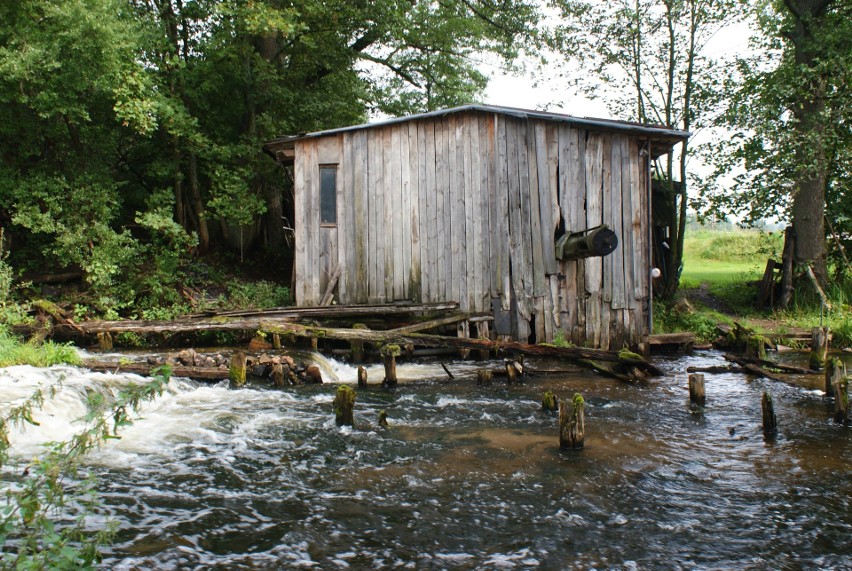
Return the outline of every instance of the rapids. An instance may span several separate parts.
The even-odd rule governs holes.
[[[279,390],[260,383],[240,389],[173,378],[164,396],[143,406],[133,425],[90,457],[88,467],[99,476],[104,511],[121,529],[102,566],[111,569],[399,568],[436,569],[744,569],[849,569],[852,562],[852,429],[835,425],[821,392],[733,374],[706,375],[707,407],[699,412],[688,407],[686,367],[722,364],[720,355],[712,352],[660,362],[667,374],[644,385],[626,385],[580,371],[529,377],[523,386],[476,386],[476,362],[448,363],[456,379],[450,382],[438,362],[399,363],[400,386],[392,392],[376,387],[358,391],[355,429],[335,427],[332,410],[333,385],[300,386]],[[79,427],[87,391],[111,391],[140,377],[94,373],[68,366],[45,369],[14,367],[0,370],[0,408],[27,398],[37,386],[58,388],[35,419],[41,424],[13,434],[14,454],[30,458],[45,441],[67,438]],[[560,452],[555,418],[539,412],[541,395],[548,388],[564,399],[579,391],[586,399],[586,449]],[[773,393],[780,428],[776,441],[765,442],[761,428],[760,395],[766,387]],[[327,379],[355,384],[355,367],[314,355]],[[384,430],[375,427],[378,411],[386,410],[392,427]],[[381,365],[368,369],[371,383],[382,379]],[[533,368],[557,368],[560,363],[532,362]]]

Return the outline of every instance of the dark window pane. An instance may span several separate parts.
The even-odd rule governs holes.
[[[320,203],[321,223],[326,224],[337,224],[336,191],[336,182],[337,166],[320,166]]]

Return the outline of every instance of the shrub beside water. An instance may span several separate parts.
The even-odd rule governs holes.
[[[82,361],[74,346],[68,344],[59,344],[48,341],[40,345],[23,343],[0,325],[0,368],[15,365],[31,365],[37,367],[47,367],[59,364],[68,364],[79,365]]]

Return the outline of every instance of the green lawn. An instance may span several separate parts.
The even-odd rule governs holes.
[[[778,254],[783,244],[783,237],[778,233],[773,234],[752,230],[717,231],[705,230],[687,231],[684,244],[684,266],[681,283],[684,288],[695,288],[706,282],[711,288],[715,286],[728,286],[733,283],[745,284],[760,279],[764,271],[767,259],[774,257],[778,260]]]

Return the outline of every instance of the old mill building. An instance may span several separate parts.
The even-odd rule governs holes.
[[[687,138],[686,132],[637,124],[491,106],[471,105],[372,123],[280,138],[265,144],[265,150],[285,165],[292,165],[294,178],[295,300],[299,306],[318,305],[331,279],[338,304],[380,303],[407,300],[422,302],[458,301],[463,312],[492,314],[491,334],[510,335],[519,341],[550,342],[559,333],[576,345],[615,349],[639,346],[649,333],[653,248],[651,182],[651,161]]]

